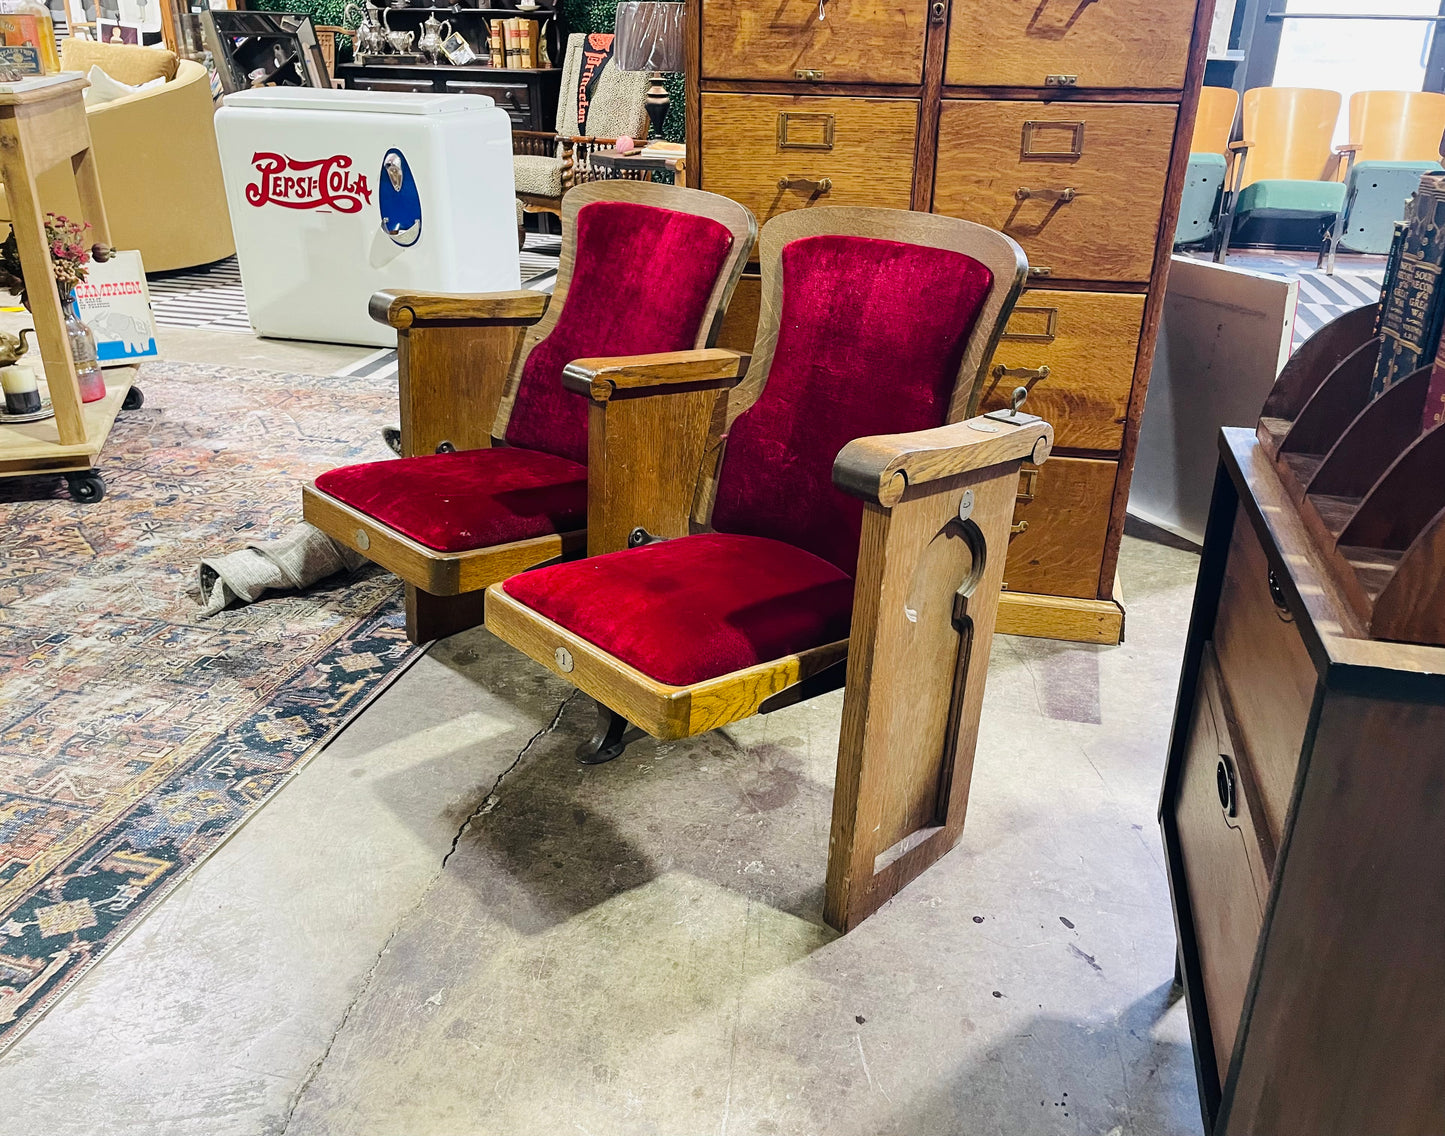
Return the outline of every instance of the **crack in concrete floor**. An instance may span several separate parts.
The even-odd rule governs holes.
[[[421,891],[412,907],[400,916],[367,970],[320,1055],[310,1066],[291,1099],[279,1129],[272,1130],[279,1136],[286,1136],[296,1112],[311,1085],[324,1067],[338,1039],[346,1028],[355,1010],[368,993],[380,967],[396,938],[414,914],[423,908],[432,889],[441,877],[463,838],[475,822],[488,811],[505,779],[516,770],[536,744],[557,729],[567,708],[581,692],[575,690],[561,702],[549,723],[534,733],[509,764],[498,774],[491,787],[473,811],[463,820],[443,857],[437,872]]]

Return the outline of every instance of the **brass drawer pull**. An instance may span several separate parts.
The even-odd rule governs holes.
[[[1028,274],[1030,278],[1042,278],[1051,277],[1053,271],[1051,267],[1047,266],[1030,266],[1028,270]]]
[[[831,178],[827,177],[816,179],[798,175],[790,175],[779,179],[777,185],[780,192],[785,192],[794,187],[812,187],[810,196],[819,196],[829,193],[832,188]]]
[[[777,126],[777,141],[779,149],[820,150],[826,151],[834,148],[835,117],[832,113],[779,112]],[[817,131],[815,140],[800,140],[790,133],[799,127],[804,128],[814,127]]]
[[[1020,201],[1024,201],[1036,196],[1042,198],[1052,198],[1063,204],[1073,201],[1077,195],[1077,191],[1073,188],[1032,190],[1028,187],[1020,187],[1016,192],[1015,196]]]
[[[817,83],[823,81],[825,76],[824,71],[815,69],[795,69],[794,75],[797,80]]]
[[[1085,123],[1081,121],[1054,121],[1030,120],[1023,124],[1021,158],[1077,158],[1083,156]],[[1041,149],[1036,147],[1043,132],[1065,130],[1071,135],[1066,149]]]
[[[1036,383],[1047,378],[1051,372],[1049,366],[1045,365],[1035,368],[1009,368],[1001,364],[996,364],[992,370],[991,375],[995,380],[1012,379],[1022,379],[1027,380],[1030,387]]]
[[[1073,87],[1077,85],[1078,81],[1078,75],[1074,74],[1051,74],[1045,76],[1045,87]]]
[[[1010,536],[1019,535],[1028,531],[1030,523],[1026,520],[1013,523],[1010,528]]]

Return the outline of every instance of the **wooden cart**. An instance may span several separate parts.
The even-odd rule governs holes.
[[[73,169],[83,220],[90,222],[92,240],[108,245],[109,235],[82,97],[87,81],[77,73],[18,83],[0,93],[0,174],[9,202],[25,279],[42,282],[27,289],[48,390],[55,413],[53,419],[23,424],[0,424],[0,477],[54,473],[64,475],[73,499],[82,502],[98,501],[104,494],[104,481],[95,466],[119,410],[141,405],[140,389],[132,387],[134,368],[108,371],[105,398],[83,405],[57,290],[47,283],[55,278],[35,182],[39,174],[66,161]]]

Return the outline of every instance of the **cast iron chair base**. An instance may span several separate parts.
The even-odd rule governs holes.
[[[606,763],[620,756],[631,739],[624,737],[630,726],[626,718],[602,704],[594,701],[597,713],[597,721],[593,736],[577,748],[576,757],[581,764],[594,765]]]

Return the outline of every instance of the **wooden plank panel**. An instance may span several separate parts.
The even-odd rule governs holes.
[[[911,201],[912,173],[919,103],[915,100],[714,93],[702,94],[702,146],[706,156],[702,188],[736,200],[754,212],[762,223],[778,214],[816,204],[880,206],[907,210]],[[798,141],[822,145],[831,126],[832,137],[829,149],[797,148]],[[780,140],[780,116],[787,115],[788,141]],[[789,180],[787,188],[779,187],[780,178]]]
[[[1028,256],[1032,272],[1063,279],[1146,283],[1151,278],[1178,107],[1171,104],[1054,103],[944,99],[940,119],[933,210],[998,228],[1018,241]]]
[[[702,0],[702,75],[706,79],[796,80],[800,71],[821,72],[816,81],[917,84],[922,82],[924,39],[928,16],[929,0],[825,0],[821,8],[818,0]]]
[[[1045,88],[1050,75],[1074,76],[1070,89],[1103,88],[1182,89],[1196,9],[1195,0],[1110,0],[1100,4],[1070,0],[991,0],[987,3],[959,2],[952,4],[945,82],[950,85]]]
[[[1027,409],[1055,426],[1055,448],[1114,452],[1121,444],[1146,297],[1132,294],[1030,290],[1020,298],[994,356],[994,363],[980,406],[985,411],[1008,407],[1011,392],[1020,384],[1029,390]],[[1034,372],[1030,375],[1004,375],[1000,369]],[[1039,379],[1038,370],[1047,366],[1049,375]]]

